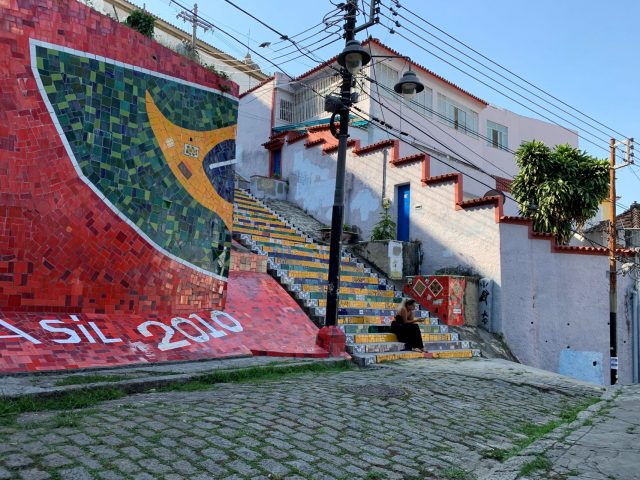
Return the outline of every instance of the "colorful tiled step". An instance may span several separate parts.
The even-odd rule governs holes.
[[[345,334],[366,334],[387,333],[391,333],[391,327],[388,325],[374,325],[366,323],[360,324],[340,324],[339,327]],[[441,324],[432,325],[418,324],[422,333],[439,334],[448,333],[449,330],[447,325],[439,325]]]
[[[398,340],[397,336],[392,333],[369,333],[365,334],[347,334],[346,336],[348,344],[376,343],[393,342],[397,342]],[[422,333],[422,339],[425,344],[432,342],[455,342],[459,341],[458,334],[454,333]]]

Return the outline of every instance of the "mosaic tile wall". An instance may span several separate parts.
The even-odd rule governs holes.
[[[461,277],[442,275],[420,276],[409,277],[403,288],[403,292],[408,296],[415,299],[421,306],[425,308],[437,317],[440,321],[446,325],[450,325],[457,326],[465,324],[464,294],[466,286],[466,279]]]
[[[0,3],[0,297],[0,371],[44,370],[229,355],[250,354],[242,342],[243,329],[237,321],[215,312],[224,308],[230,257],[237,87],[134,31],[74,1],[35,0]]]

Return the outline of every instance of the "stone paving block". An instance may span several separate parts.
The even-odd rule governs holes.
[[[115,458],[121,455],[114,449],[108,446],[99,445],[91,448],[91,452],[97,457],[103,459],[110,459]]]
[[[19,473],[22,480],[45,480],[50,478],[49,473],[38,469],[29,469],[25,470],[21,470]]]
[[[60,470],[58,472],[59,476],[65,480],[93,480],[93,476],[83,467],[73,467],[75,468]]]
[[[141,466],[129,459],[118,458],[109,462],[112,464],[124,473],[135,473],[141,470]]]
[[[0,467],[0,479],[4,480],[9,479],[11,479],[14,475],[15,474],[11,472],[5,468],[1,466]]]
[[[71,459],[65,456],[61,455],[57,453],[51,453],[53,454],[45,455],[40,461],[41,464],[46,467],[58,467],[68,465],[74,463]],[[45,452],[45,449],[41,450]]]
[[[8,467],[13,469],[24,468],[34,463],[33,459],[29,456],[22,454],[14,453],[16,454],[10,454],[6,456],[2,459],[3,463]]]
[[[151,459],[145,458],[138,461],[140,466],[154,474],[164,474],[171,473],[171,467],[165,464],[158,461],[160,459]]]
[[[252,466],[241,460],[234,460],[225,464],[226,467],[242,475],[255,475],[259,473],[257,470],[255,470]]]
[[[277,462],[276,460],[270,459],[264,459],[260,461],[259,460],[258,464],[269,473],[273,475],[279,476],[283,476],[287,475],[290,471],[290,469],[281,463]]]
[[[290,456],[288,451],[281,450],[271,446],[267,446],[262,448],[263,456],[276,459],[281,460]]]
[[[171,463],[172,468],[182,474],[189,475],[193,475],[197,473],[198,469],[194,467],[194,463],[189,461],[183,460],[178,460]]]
[[[115,471],[111,470],[107,470],[98,473],[98,477],[103,480],[122,480],[122,473],[120,472]]]
[[[157,477],[146,472],[141,472],[143,473],[138,473],[133,476],[133,480],[157,480]]]
[[[207,446],[207,442],[202,439],[198,438],[188,437],[184,437],[179,440],[179,442],[184,445],[187,445],[193,448],[198,449],[205,448],[203,447]]]
[[[124,455],[133,460],[136,460],[144,457],[145,455],[141,450],[134,446],[128,446],[120,449],[120,452]]]
[[[229,457],[228,453],[223,450],[216,448],[208,448],[201,451],[201,454],[207,458],[207,459],[212,461],[219,462],[227,460]]]
[[[221,478],[225,475],[228,474],[228,470],[227,470],[212,460],[207,459],[199,464],[200,465],[215,478]]]

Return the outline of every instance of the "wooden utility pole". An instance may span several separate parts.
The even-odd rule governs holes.
[[[610,316],[609,325],[610,329],[610,381],[611,385],[616,384],[618,375],[617,338],[617,271],[616,252],[617,240],[616,217],[616,187],[615,180],[616,174],[615,157],[616,141],[612,138],[610,142],[610,172],[609,211],[610,220],[608,245],[609,253],[609,286]]]
[[[182,10],[176,17],[186,22],[192,24],[191,44],[193,51],[195,51],[197,39],[197,27],[201,27],[205,32],[210,28],[208,23],[199,18],[198,13],[198,7],[197,3],[194,3],[193,10]]]

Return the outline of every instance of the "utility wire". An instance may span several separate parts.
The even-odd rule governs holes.
[[[603,130],[589,122],[584,120],[563,108],[546,99],[538,94],[518,84],[508,77],[496,70],[484,64],[470,55],[425,29],[419,25],[403,15],[398,11],[394,10],[393,8],[383,4],[383,6],[391,12],[393,16],[398,16],[423,32],[441,42],[467,58],[478,64],[507,81],[515,85],[530,94],[579,121],[589,126],[599,132],[607,136],[611,136],[611,132],[616,132],[612,128],[602,125],[610,131],[608,132]],[[569,106],[573,110],[601,125],[600,123],[583,113],[574,108]],[[547,95],[564,104],[563,102],[543,91]],[[442,51],[444,50],[429,42],[432,45]],[[482,57],[494,63],[495,63],[483,55]],[[499,67],[505,70],[509,71],[501,66]],[[515,76],[513,72],[508,72]],[[388,16],[383,15],[391,20]],[[524,81],[521,77],[517,77]],[[459,60],[456,56],[455,58]]]
[[[293,78],[278,65],[274,63],[270,60],[249,47],[248,49],[271,64],[277,69],[282,71],[291,78]],[[464,159],[464,157],[460,155],[453,150],[449,147],[433,137],[427,134],[427,136],[452,152],[457,156]],[[215,27],[211,22],[207,21],[211,26],[216,28],[227,35],[238,43],[243,43],[232,35],[221,29],[219,27]],[[446,165],[450,168],[464,175],[465,173],[460,170],[452,165],[440,159],[439,160],[440,162]],[[485,183],[470,175],[466,174],[470,178],[481,184],[493,189],[493,187]],[[176,4],[189,11],[176,0],[171,0]],[[413,147],[428,154],[429,153],[416,146]],[[362,112],[362,110],[357,107],[353,107],[358,111]],[[486,171],[481,170],[485,174],[489,175]],[[314,92],[322,97],[318,92],[314,90]],[[515,201],[510,195],[508,198]],[[366,120],[368,120],[360,115],[359,115],[357,115]],[[401,137],[397,136],[397,138],[402,139]],[[418,127],[417,130],[422,131]],[[229,0],[224,0],[230,3]],[[604,249],[605,247],[608,251],[608,248],[603,246]],[[415,128],[417,126],[411,125]],[[574,233],[580,233],[575,231],[574,231]],[[506,193],[504,197],[507,197]]]
[[[472,47],[443,30],[414,12],[410,10],[405,10],[410,14],[448,37],[478,55],[482,58],[512,75],[532,87],[582,115],[587,118],[595,122],[605,128],[615,133],[622,138],[630,138],[615,129],[604,124],[592,117],[576,108],[571,106],[555,96],[539,87],[507,68],[491,59]],[[400,8],[399,2],[396,2],[397,7]]]
[[[400,32],[395,31],[395,34],[403,38],[415,46],[437,58],[452,67],[503,96],[541,117],[572,133],[570,129],[562,125],[555,120],[537,111],[511,96],[503,92],[499,89],[464,70],[464,69],[452,63],[441,56],[427,49]],[[553,115],[580,129],[578,125],[565,119],[546,108],[520,94],[511,88],[487,75],[466,62],[445,51],[447,55],[451,56],[463,64],[475,71],[497,83],[503,87]],[[578,137],[600,149],[608,152],[607,148],[586,138],[578,133]],[[441,50],[439,47],[413,31],[404,29],[429,44]],[[595,135],[590,132],[584,132],[595,138],[601,140]]]

